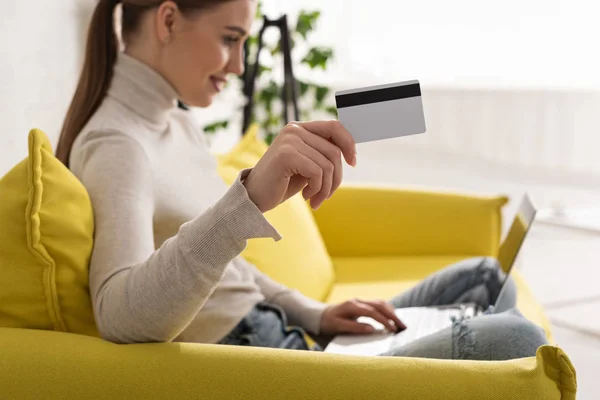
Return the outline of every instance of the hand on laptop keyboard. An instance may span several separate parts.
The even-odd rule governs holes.
[[[328,307],[323,314],[321,322],[321,333],[328,335],[334,335],[347,333],[356,334],[371,334],[383,329],[392,332],[399,332],[407,328],[396,314],[392,306],[383,301],[373,301],[351,300],[340,304]]]

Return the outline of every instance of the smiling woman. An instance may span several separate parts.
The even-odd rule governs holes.
[[[157,1],[125,0],[122,9],[123,52],[119,52],[113,19],[117,0],[100,0],[92,18],[83,73],[66,120],[58,151],[60,158],[83,184],[90,197],[94,212],[94,245],[89,267],[90,293],[98,330],[103,338],[117,343],[170,342],[220,343],[309,350],[304,331],[317,335],[372,332],[372,327],[357,319],[368,316],[392,331],[405,329],[392,308],[473,302],[485,308],[497,297],[502,272],[493,260],[468,260],[433,275],[416,287],[392,300],[355,300],[329,306],[278,283],[239,256],[250,238],[280,239],[280,235],[263,215],[299,193],[316,209],[335,194],[343,179],[343,163],[357,166],[355,141],[338,121],[293,122],[283,128],[253,168],[242,171],[228,189],[217,172],[216,163],[191,113],[177,108],[178,99],[192,106],[207,107],[230,75],[242,73],[242,50],[256,12],[256,0],[205,1],[199,0]],[[504,359],[533,355],[545,340],[540,331],[516,313],[500,313],[480,318],[493,323],[480,327],[466,323],[458,329],[439,331],[424,345],[415,341],[410,347],[398,348],[394,354],[443,358]],[[472,330],[478,342],[456,352],[464,335]],[[490,329],[497,333],[494,321],[506,334],[490,335]],[[288,324],[298,329],[287,330]],[[525,344],[516,348],[514,342]]]
[[[252,22],[254,1],[212,0],[181,0],[171,1],[149,0],[100,0],[92,18],[82,74],[62,129],[56,156],[67,165],[71,147],[79,132],[83,128],[100,105],[109,88],[118,51],[118,39],[113,21],[116,5],[121,4],[121,25],[119,29],[126,52],[150,65],[163,76],[178,90],[181,100],[190,105],[204,107],[210,105],[213,96],[222,90],[226,82],[226,73],[242,74],[241,50],[243,41]],[[226,8],[215,14],[214,9],[218,5]],[[174,35],[179,39],[167,46]],[[227,24],[224,19],[233,23]]]

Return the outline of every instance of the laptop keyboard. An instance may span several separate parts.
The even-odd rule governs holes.
[[[434,308],[421,307],[413,308],[396,309],[396,314],[407,326],[406,330],[398,334],[388,333],[381,324],[367,317],[361,317],[357,321],[370,324],[380,333],[364,335],[338,335],[327,347],[325,351],[331,353],[372,356],[385,353],[390,350],[398,347],[451,326],[454,318],[469,318],[475,315],[475,309],[470,307],[456,308]]]
[[[397,314],[407,327],[405,331],[395,335],[390,343],[390,349],[398,347],[422,337],[429,335],[452,325],[453,318],[459,318],[462,314],[460,309],[415,308],[414,308],[409,308],[405,309],[400,309],[396,310]]]

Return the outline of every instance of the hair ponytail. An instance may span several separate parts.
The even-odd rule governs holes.
[[[118,41],[114,25],[114,12],[117,5],[122,0],[99,0],[93,15],[89,29],[86,47],[84,65],[74,96],[67,113],[62,129],[56,152],[56,157],[68,167],[72,145],[78,135],[101,104],[108,91],[113,75],[113,70],[118,51]]]

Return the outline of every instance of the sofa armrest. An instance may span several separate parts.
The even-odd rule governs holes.
[[[355,187],[341,187],[331,199],[327,201],[314,214],[331,257],[388,256],[413,255],[452,255],[497,256],[502,227],[502,208],[509,200],[503,196],[481,196],[406,189]]]
[[[539,349],[536,357],[504,362],[449,361],[384,357],[350,357],[311,352],[190,344],[163,344],[115,345],[96,338],[56,332],[0,328],[0,386],[3,398],[35,399],[44,398],[85,399],[150,398],[259,399],[276,398],[292,400],[321,398],[334,399],[395,399],[400,398],[437,399],[442,392],[447,399],[485,398],[489,400],[511,398],[517,393],[521,399],[575,399],[576,383],[572,365],[565,354],[556,347],[546,346]]]

